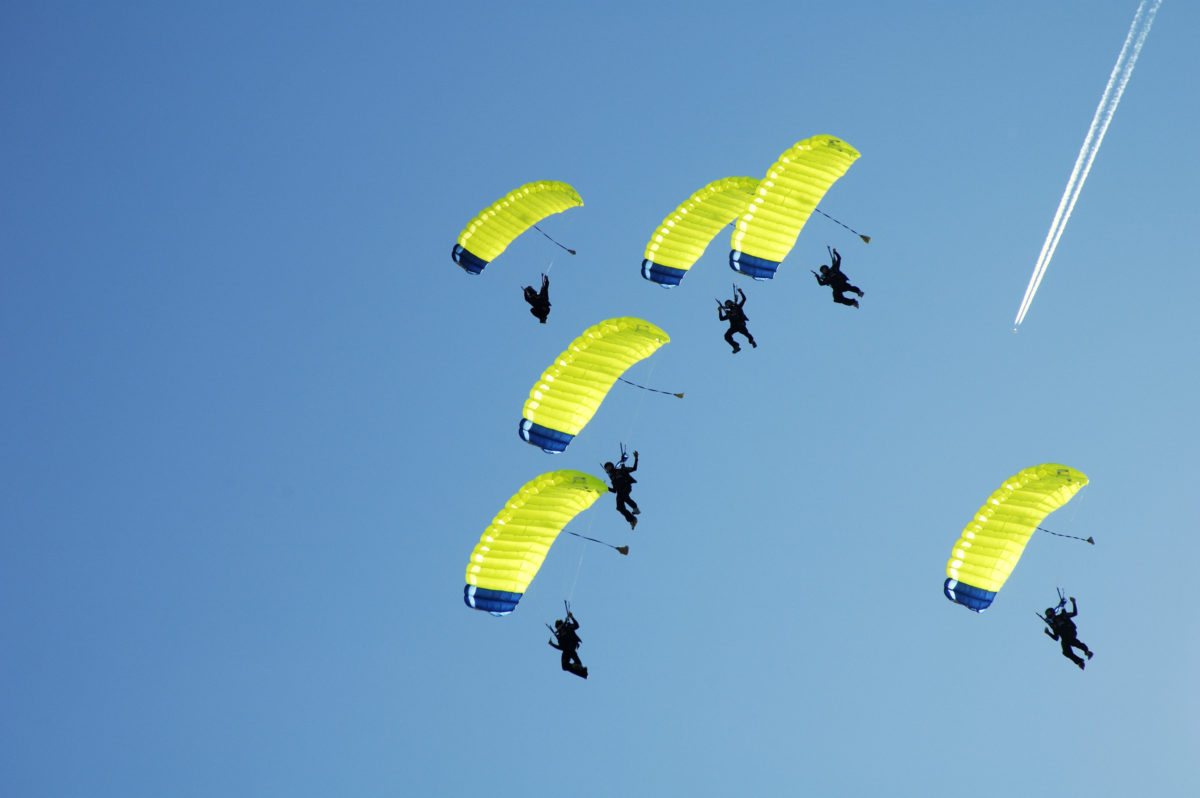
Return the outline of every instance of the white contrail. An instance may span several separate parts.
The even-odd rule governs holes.
[[[1092,166],[1094,160],[1142,49],[1162,0],[1154,0],[1147,11],[1150,0],[1143,0],[1139,6],[1082,146],[1044,243],[1014,322],[1014,331],[1022,323],[1046,270]]]

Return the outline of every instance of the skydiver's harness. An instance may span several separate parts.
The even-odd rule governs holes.
[[[1053,620],[1043,616],[1035,611],[1036,615],[1054,632],[1060,636],[1066,638],[1073,637],[1077,631],[1073,622],[1060,612],[1065,609],[1067,598],[1062,588],[1056,588],[1060,600],[1051,613]]]
[[[735,329],[740,326],[744,325],[748,318],[743,309],[743,305],[745,300],[744,292],[740,292],[735,282],[733,286],[734,291],[733,298],[728,305],[716,298],[719,310],[719,318],[730,322],[731,326]],[[743,300],[742,305],[737,302],[739,292]]]
[[[564,600],[564,605],[566,609],[566,619],[561,622],[564,631],[560,632],[549,624],[545,624],[554,636],[555,640],[547,642],[550,646],[561,651],[573,651],[582,645],[582,641],[575,632],[578,624],[573,628],[566,621],[574,619],[568,600]],[[568,638],[574,645],[564,645],[564,638]]]
[[[626,463],[628,459],[628,452],[622,441],[619,445],[621,453],[617,464],[610,476],[612,483],[612,492],[619,494],[623,494],[628,495],[632,487],[637,481],[626,468]]]
[[[820,286],[830,287],[836,292],[840,293],[846,291],[849,284],[849,278],[840,270],[841,260],[840,255],[835,258],[831,248],[827,247],[831,262],[830,266],[822,266],[825,271],[820,274],[815,271],[810,270]]]

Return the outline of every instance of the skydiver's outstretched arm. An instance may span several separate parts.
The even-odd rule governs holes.
[[[1068,618],[1077,616],[1077,606],[1075,598],[1071,596],[1070,600],[1072,605],[1071,611],[1064,613]]]
[[[746,302],[746,296],[743,290],[739,287],[735,286],[735,294],[740,296],[740,300],[735,302],[739,308],[743,306]]]
[[[1043,629],[1043,632],[1053,640],[1059,640],[1059,636],[1057,632],[1050,629]]]
[[[634,453],[634,459],[633,466],[628,468],[628,472],[636,471],[638,466],[638,462],[639,454],[635,449]]]
[[[830,248],[831,256],[831,271],[839,271],[840,269],[841,257],[836,248]]]

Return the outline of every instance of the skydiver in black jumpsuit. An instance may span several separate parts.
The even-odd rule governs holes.
[[[834,302],[858,308],[859,304],[857,299],[851,299],[844,296],[844,292],[850,292],[862,297],[864,292],[856,286],[850,284],[848,278],[840,269],[841,257],[836,249],[827,248],[830,253],[832,266],[823,265],[819,267],[820,275],[812,271],[819,285],[831,287]]]
[[[639,453],[634,451],[634,465],[630,467],[623,465],[615,466],[611,461],[604,463],[604,468],[612,484],[608,491],[616,494],[616,508],[630,525],[632,529],[636,528],[637,520],[636,515],[640,514],[640,509],[630,496],[631,487],[638,481],[630,475],[637,469]],[[632,513],[625,506],[632,508]]]
[[[542,274],[541,290],[537,291],[531,286],[525,286],[523,290],[525,301],[531,305],[530,311],[541,323],[546,324],[551,305],[548,296],[548,275]]]
[[[1063,655],[1073,661],[1081,670],[1085,668],[1085,661],[1073,652],[1072,648],[1080,648],[1086,655],[1088,660],[1092,659],[1093,653],[1088,646],[1077,638],[1077,630],[1075,624],[1071,619],[1077,615],[1076,599],[1071,597],[1071,611],[1067,612],[1064,608],[1060,607],[1057,613],[1055,608],[1047,608],[1043,620],[1050,627],[1042,631],[1054,640],[1060,641]]]
[[[560,619],[555,621],[553,632],[557,641],[547,641],[551,647],[558,649],[562,652],[561,659],[562,669],[585,679],[588,677],[588,669],[583,666],[577,651],[582,642],[576,632],[579,628],[579,623],[568,608],[565,621]]]
[[[748,319],[742,308],[746,302],[746,294],[735,285],[735,299],[727,300],[719,306],[718,313],[719,320],[729,322],[729,328],[724,335],[725,340],[731,345],[733,354],[739,352],[742,346],[733,339],[734,333],[739,333],[746,337],[751,346],[756,348],[757,344],[745,325]],[[740,294],[740,300],[736,299]]]

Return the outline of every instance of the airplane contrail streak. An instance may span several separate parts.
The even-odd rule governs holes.
[[[1077,201],[1108,127],[1113,117],[1151,27],[1162,0],[1143,0],[1139,5],[1132,24],[1095,113],[1039,255],[1014,323],[1014,332],[1020,326],[1026,315]]]

